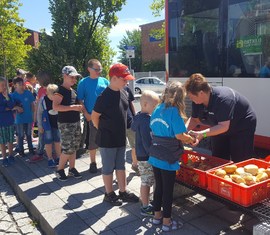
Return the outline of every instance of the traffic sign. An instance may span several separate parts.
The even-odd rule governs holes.
[[[137,48],[134,46],[124,46],[124,49],[127,50],[135,50]]]
[[[133,50],[126,50],[126,58],[135,58],[135,51]]]

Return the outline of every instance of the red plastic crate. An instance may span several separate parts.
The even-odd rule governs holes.
[[[258,203],[267,198],[270,197],[270,178],[264,181],[250,186],[242,186],[236,183],[228,181],[218,176],[214,175],[215,170],[207,171],[208,186],[207,190],[220,196],[230,200],[236,203],[245,207],[248,207],[257,203]],[[261,168],[266,168],[270,167],[270,163],[259,159],[252,158],[248,160],[236,163],[237,167],[243,167],[249,164],[254,164]]]
[[[202,188],[206,189],[207,187],[207,178],[206,171],[232,163],[232,162],[227,160],[195,152],[191,151],[185,150],[182,156],[180,169],[176,172],[176,181],[184,182],[184,183]]]

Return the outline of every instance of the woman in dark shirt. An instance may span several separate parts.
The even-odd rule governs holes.
[[[210,127],[201,131],[190,131],[190,134],[194,135],[199,141],[204,138],[211,137],[211,141],[212,155],[237,162],[245,160],[252,157],[254,154],[253,150],[254,146],[254,135],[256,127],[256,115],[247,99],[236,91],[228,87],[211,87],[205,78],[202,74],[197,73],[190,76],[190,78],[186,81],[185,86],[188,97],[192,100],[192,114],[186,125],[188,130],[193,130],[198,125],[205,125]]]

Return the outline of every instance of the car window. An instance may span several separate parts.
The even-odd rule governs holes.
[[[150,77],[149,82],[149,84],[154,84],[153,78],[152,80]]]
[[[160,81],[156,79],[153,79],[153,83],[156,84],[160,84]]]
[[[138,80],[137,79],[136,83],[141,84],[145,83],[144,82],[144,80],[142,79]]]

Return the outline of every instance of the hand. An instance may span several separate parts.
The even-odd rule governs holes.
[[[38,127],[38,132],[42,134],[43,132],[44,134],[44,130],[41,126],[39,129]]]
[[[83,105],[73,105],[71,106],[73,110],[80,112],[82,112],[83,108]]]

